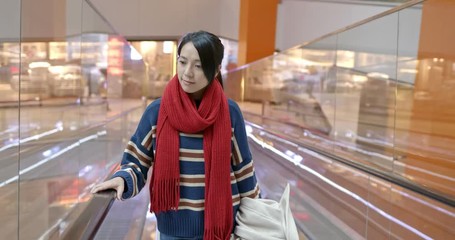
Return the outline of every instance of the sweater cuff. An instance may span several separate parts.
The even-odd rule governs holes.
[[[133,197],[133,188],[134,190],[133,181],[131,176],[128,172],[121,170],[116,171],[111,178],[120,177],[124,180],[124,191],[121,198],[122,198],[122,200],[128,199],[132,197]]]

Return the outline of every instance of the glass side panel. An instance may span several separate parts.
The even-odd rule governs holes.
[[[408,154],[410,149],[405,146],[412,146],[416,149],[421,147],[419,143],[420,139],[411,137],[410,129],[413,104],[415,82],[418,71],[418,57],[420,32],[421,28],[422,14],[421,4],[416,7],[405,9],[399,12],[399,33],[397,59],[397,78],[396,101],[396,106],[394,150],[394,163],[392,171],[395,175],[405,177],[409,173],[411,168],[415,168],[419,172],[426,172],[423,168],[416,166],[414,161],[405,163],[403,162]],[[433,173],[429,171],[430,175]]]
[[[350,30],[340,33],[338,37],[337,67],[335,129],[334,138],[337,143],[336,153],[345,157],[374,167],[384,171],[392,170],[395,106],[396,61],[397,41],[397,14],[391,14]]]
[[[455,1],[426,1],[421,6],[420,12],[416,9],[406,9],[400,12],[400,36],[398,73],[400,82],[397,92],[397,105],[395,155],[396,159],[394,173],[440,194],[446,194],[453,199],[455,195],[455,114],[454,110],[455,104],[455,49],[453,45],[455,34],[452,27],[448,26],[445,22],[454,22],[455,18],[452,13],[455,8]],[[419,38],[418,44],[408,40]],[[435,29],[434,26],[442,26]]]
[[[234,71],[230,71],[225,74],[222,75],[223,81],[223,85],[225,93],[231,98],[239,103],[242,103],[244,98],[245,92],[245,85],[247,72],[246,69],[238,69]],[[261,109],[260,107],[258,108],[249,108],[249,110],[253,113],[261,115]],[[257,103],[254,105],[256,105],[260,106],[261,105]]]
[[[292,81],[288,82],[286,87],[288,93],[294,91],[297,98],[289,98],[288,102],[296,112],[297,124],[303,127],[300,137],[305,139],[306,142],[311,142],[313,147],[321,148],[325,151],[333,152],[333,145],[331,140],[335,123],[335,92],[329,87],[331,83],[336,80],[334,74],[336,59],[336,35],[311,44],[304,46],[300,56],[295,60],[299,63],[296,66]]]
[[[138,99],[144,94],[138,86],[147,74],[143,60],[132,57],[133,48],[122,37],[118,36],[90,4],[82,0],[52,1],[2,1],[1,6],[1,18],[8,18],[0,26],[0,90],[1,134],[4,139],[0,153],[4,162],[2,170],[0,188],[3,203],[6,207],[0,213],[8,219],[0,230],[9,239],[38,239],[57,238],[72,223],[66,222],[77,214],[91,196],[89,192],[92,185],[101,179],[95,174],[101,172],[103,179],[119,163],[127,140],[131,135],[131,130],[124,121],[137,122],[138,114],[121,121],[122,113],[130,109],[142,109],[144,102]],[[121,124],[105,124],[112,120]]]
[[[0,137],[1,141],[0,146],[0,160],[1,164],[0,177],[0,202],[2,205],[0,212],[0,220],[3,224],[0,227],[0,232],[5,239],[19,239],[19,235],[18,231],[19,225],[19,153],[19,141],[20,137],[19,126],[19,92],[12,90],[11,83],[13,78],[18,79],[20,75],[21,48],[20,47],[20,17],[21,1],[9,0],[0,1]]]
[[[21,49],[23,53],[20,67],[21,69],[18,81],[12,82],[12,88],[19,92],[21,101],[20,116],[20,160],[19,239],[37,239],[42,237],[51,226],[57,223],[64,215],[68,207],[76,203],[79,192],[77,186],[77,169],[78,165],[77,140],[70,137],[69,127],[63,121],[66,116],[78,123],[79,113],[77,107],[62,111],[58,108],[43,107],[52,104],[59,104],[63,102],[76,102],[78,94],[72,94],[66,98],[53,98],[56,81],[65,81],[65,77],[70,77],[69,81],[75,80],[77,75],[73,74],[69,75],[57,70],[66,66],[65,49],[61,44],[66,39],[66,6],[65,1],[54,2],[50,1],[44,1],[37,5],[35,1],[23,0],[21,6]],[[66,194],[71,194],[70,199]]]
[[[336,143],[335,153],[349,160],[378,169],[385,172],[391,172],[393,159],[393,141],[395,109],[396,65],[397,38],[398,28],[398,14],[394,13],[338,34],[336,98],[336,114],[334,139]],[[382,238],[388,236],[389,219],[382,217],[376,213],[390,212],[390,206],[386,205],[379,206],[379,211],[371,205],[365,205],[365,209],[359,208],[365,218],[365,225],[359,227],[356,231],[360,233],[365,229],[369,229],[363,233],[366,238]],[[373,187],[378,185],[378,181],[374,178],[368,177],[360,187],[366,191],[355,191],[358,196],[374,204],[378,200]],[[390,188],[389,184],[384,184],[385,188]],[[385,194],[383,197],[388,198]]]
[[[130,57],[139,61],[141,58],[146,66],[146,76],[141,78],[142,82],[137,82],[135,86],[131,87],[142,88],[141,95],[150,98],[156,98],[161,97],[165,87],[168,82],[173,76],[175,73],[175,67],[177,46],[177,42],[173,41],[135,41],[131,42],[133,48],[131,52],[136,54]]]

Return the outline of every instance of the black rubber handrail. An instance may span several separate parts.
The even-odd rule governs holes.
[[[71,224],[63,234],[60,239],[74,239],[85,240],[94,239],[95,236],[99,228],[103,222],[111,207],[115,199],[116,194],[116,190],[107,190],[92,195],[93,196],[87,205],[76,220],[71,223]]]

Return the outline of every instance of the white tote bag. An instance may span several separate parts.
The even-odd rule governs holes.
[[[290,192],[289,185],[288,183],[279,202],[268,199],[260,199],[242,198],[240,204],[239,211],[236,217],[237,224],[235,231],[236,239],[255,240],[259,239],[264,240],[298,240],[299,238],[297,229],[289,205],[289,194]]]

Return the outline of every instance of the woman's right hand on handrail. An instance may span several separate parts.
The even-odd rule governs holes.
[[[113,189],[116,190],[117,194],[116,198],[119,200],[122,200],[122,195],[124,191],[124,183],[125,185],[123,178],[119,177],[114,177],[116,178],[111,179],[96,185],[91,189],[91,194],[96,193],[105,190],[109,189]]]

